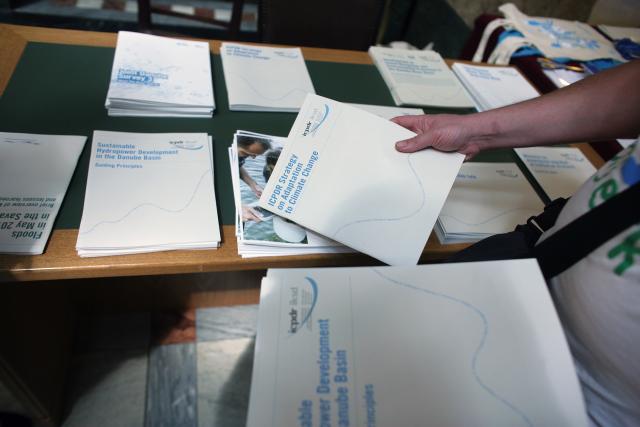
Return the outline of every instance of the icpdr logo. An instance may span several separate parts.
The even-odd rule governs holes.
[[[292,286],[289,288],[288,331],[290,335],[295,334],[306,325],[310,330],[311,326],[310,320],[317,301],[318,291],[316,282],[310,277],[305,277],[305,285],[299,286]]]
[[[305,126],[302,136],[307,136],[310,134],[315,137],[315,134],[326,120],[330,112],[330,108],[328,104],[324,104],[322,108],[314,108]]]
[[[173,146],[175,148],[187,150],[199,150],[203,148],[203,145],[198,143],[197,141],[191,141],[178,140],[174,141],[169,141],[169,144]]]
[[[559,155],[564,158],[566,160],[570,162],[574,162],[579,163],[584,162],[584,159],[581,155],[572,153],[563,153]]]
[[[517,172],[510,170],[502,170],[502,169],[496,171],[498,175],[499,175],[506,178],[516,178],[519,176]]]

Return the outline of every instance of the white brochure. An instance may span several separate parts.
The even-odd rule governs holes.
[[[619,40],[627,38],[631,40],[636,43],[640,43],[640,28],[636,27],[625,27],[606,25],[598,25],[597,27],[613,40]]]
[[[280,48],[230,43],[222,43],[220,50],[229,102],[229,109],[233,111],[271,111],[298,112],[307,94],[315,92],[300,48]]]
[[[383,118],[389,120],[395,117],[407,115],[420,115],[425,114],[423,110],[418,108],[398,107],[382,106],[378,105],[350,103],[346,104],[364,110]]]
[[[42,254],[44,249],[86,140],[86,136],[50,135],[43,135],[19,133],[0,133],[0,253],[19,254]]]
[[[514,67],[482,66],[461,63],[455,63],[451,68],[460,81],[470,94],[480,112],[513,104],[540,96],[537,91]]]
[[[562,329],[544,280],[535,260],[502,261],[398,267],[270,270],[262,284],[247,427],[318,426],[394,427],[401,426],[587,426],[587,419],[576,373]]]
[[[472,108],[474,105],[443,59],[437,52],[395,49],[383,47],[373,46],[369,48],[369,54],[389,88],[396,105],[432,106],[454,108]]]
[[[110,115],[119,116],[142,116],[211,117],[215,107],[210,58],[209,43],[163,37],[131,32],[119,31],[106,104]]]
[[[518,148],[514,150],[551,200],[561,197],[567,198],[571,196],[579,189],[581,185],[595,173],[596,169],[577,147],[532,147],[528,148]]]
[[[510,232],[519,224],[525,223],[530,216],[542,213],[545,206],[515,163],[483,163],[471,162],[463,164],[438,219],[436,231],[441,243],[465,242],[476,241],[494,234]]]
[[[214,188],[212,148],[208,135],[203,133],[161,134],[152,134],[94,131],[83,212],[76,247],[80,256],[99,256],[181,249],[218,248],[220,236]]]
[[[357,108],[315,95],[309,95],[295,121],[282,152],[260,199],[260,206],[329,238],[392,265],[416,265],[425,244],[464,158],[461,154],[425,150],[410,154],[397,152],[394,145],[397,141],[412,137],[414,133],[389,121]]]

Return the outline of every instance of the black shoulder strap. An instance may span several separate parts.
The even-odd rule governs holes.
[[[636,223],[640,222],[640,183],[636,183],[630,187],[602,203],[557,231],[552,235],[534,247],[534,252],[545,278],[549,279],[563,272],[614,236]]]

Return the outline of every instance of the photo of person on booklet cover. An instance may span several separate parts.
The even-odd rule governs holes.
[[[238,164],[240,175],[240,193],[242,209],[242,224],[243,240],[256,241],[267,241],[287,243],[307,244],[307,237],[305,229],[290,221],[284,220],[257,206],[258,199],[266,183],[269,179],[282,150],[282,142],[280,138],[256,135],[241,134],[236,136],[238,155]]]

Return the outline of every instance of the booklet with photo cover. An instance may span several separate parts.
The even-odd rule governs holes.
[[[260,256],[277,256],[316,253],[353,252],[349,248],[329,240],[286,219],[280,217],[258,206],[258,198],[265,184],[268,180],[286,142],[286,138],[239,130],[234,135],[233,143],[229,149],[230,163],[236,210],[236,233],[238,245],[238,253],[244,258]]]
[[[360,109],[315,95],[308,96],[289,134],[287,142],[260,199],[260,206],[322,235],[392,265],[416,265],[464,158],[461,154],[425,150],[410,154],[398,152],[394,147],[397,141],[413,137],[414,133],[392,122]]]

